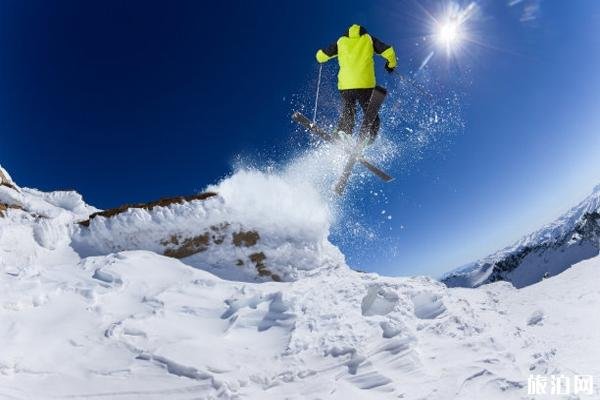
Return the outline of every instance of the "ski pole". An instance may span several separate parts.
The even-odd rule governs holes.
[[[313,116],[313,124],[316,124],[316,119],[318,104],[320,88],[321,81],[322,69],[323,64],[320,64],[319,67],[318,77],[316,93],[314,109]]]

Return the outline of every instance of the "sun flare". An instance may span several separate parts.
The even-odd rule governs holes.
[[[447,21],[438,27],[437,37],[437,41],[441,44],[447,47],[451,47],[455,45],[460,41],[461,37],[461,33],[459,24],[455,21]]]
[[[472,2],[464,7],[453,1],[444,1],[437,12],[428,12],[430,23],[429,27],[430,31],[429,37],[431,40],[428,54],[421,65],[420,69],[424,68],[434,55],[440,50],[449,58],[456,60],[465,54],[467,43],[477,42],[474,36],[472,23],[474,18],[476,18],[479,10],[477,3]]]

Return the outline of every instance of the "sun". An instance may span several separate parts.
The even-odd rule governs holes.
[[[424,21],[426,25],[424,29],[425,34],[422,38],[426,52],[418,70],[423,70],[437,54],[444,55],[449,65],[457,65],[465,61],[465,59],[474,56],[472,46],[484,46],[480,31],[484,19],[477,0],[459,0],[439,0],[434,10],[430,10],[423,6],[421,8],[425,15]]]
[[[456,46],[460,42],[461,38],[461,32],[459,23],[456,21],[447,21],[439,25],[438,30],[437,35],[436,35],[438,43],[445,46],[446,48],[450,48]]]
[[[456,1],[442,1],[438,14],[428,13],[430,20],[430,33],[429,37],[433,39],[432,43],[433,47],[426,59],[428,61],[433,54],[437,52],[435,47],[444,51],[448,58],[457,59],[464,53],[466,44],[474,41],[473,33],[471,24],[473,19],[477,16],[479,9],[476,2],[472,2],[465,6],[461,6]],[[428,62],[423,62],[421,69],[426,63]]]

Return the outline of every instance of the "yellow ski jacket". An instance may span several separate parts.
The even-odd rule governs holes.
[[[376,87],[376,81],[373,56],[376,54],[380,55],[386,59],[388,68],[394,68],[398,65],[394,49],[376,38],[369,35],[364,28],[354,23],[347,32],[334,43],[323,49],[319,49],[316,54],[316,58],[319,63],[324,63],[337,56],[340,67],[338,77],[338,89],[343,90],[349,89],[372,88]]]

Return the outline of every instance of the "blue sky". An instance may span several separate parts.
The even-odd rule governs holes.
[[[349,240],[339,231],[333,236],[357,268],[391,274],[437,274],[497,250],[552,219],[584,197],[600,179],[600,117],[597,112],[600,89],[600,3],[594,0],[570,2],[537,0],[476,2],[478,14],[465,24],[478,44],[467,42],[452,60],[422,38],[431,33],[428,14],[439,17],[447,2],[386,1],[226,2],[211,5],[197,1],[159,2],[29,1],[5,1],[0,4],[0,160],[20,183],[42,189],[75,188],[91,203],[102,208],[196,191],[228,174],[237,154],[263,154],[283,163],[296,131],[288,116],[299,101],[310,107],[316,69],[314,51],[336,39],[349,24],[358,23],[396,48],[402,72],[412,76],[432,49],[435,53],[422,73],[430,77],[431,93],[459,93],[462,130],[449,134],[442,144],[426,147],[408,164],[401,159],[390,167],[398,180],[382,188],[375,181],[353,194],[353,207],[362,210],[358,221],[378,233],[377,240]],[[324,91],[335,87],[335,66],[325,68]],[[380,82],[390,88],[399,85],[377,64]],[[398,128],[384,121],[382,134],[401,140]],[[382,189],[387,202],[375,201],[368,191]],[[403,91],[397,90],[387,102],[402,101]],[[380,213],[384,209],[394,219],[385,221]],[[334,116],[334,107],[322,112]],[[472,2],[458,2],[463,8]]]

